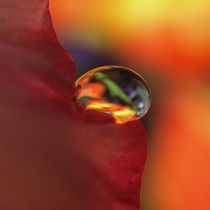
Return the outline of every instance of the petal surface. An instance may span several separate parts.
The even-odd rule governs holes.
[[[146,135],[143,125],[138,121],[118,126],[112,123],[97,123],[88,121],[78,114],[71,100],[74,90],[75,66],[69,53],[61,47],[54,32],[48,8],[48,1],[42,0],[35,0],[28,2],[21,0],[0,0],[0,7],[0,117],[0,172],[0,204],[11,210],[56,210],[60,209],[89,210],[129,210],[140,209],[140,190],[146,155]]]

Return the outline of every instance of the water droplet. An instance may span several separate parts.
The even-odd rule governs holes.
[[[134,120],[142,118],[148,111],[150,107],[151,103],[151,97],[149,89],[145,81],[139,74],[132,70],[128,68],[120,66],[103,66],[92,70],[88,72],[82,76],[76,81],[76,86],[79,88],[74,98],[75,103],[77,104],[85,110],[93,110],[109,114],[114,118],[116,123],[121,124]]]

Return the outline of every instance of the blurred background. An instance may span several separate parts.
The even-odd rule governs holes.
[[[210,76],[210,0],[99,0],[51,0],[51,12],[56,32],[63,46],[70,51],[77,66],[78,76],[98,66],[115,64],[129,67],[140,73],[147,81],[152,91],[153,99],[151,111],[142,119],[148,133],[149,149],[147,163],[143,183],[142,196],[142,210],[210,210]]]

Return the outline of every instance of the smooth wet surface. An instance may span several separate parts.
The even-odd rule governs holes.
[[[97,68],[90,71],[85,74],[76,81],[76,85],[78,88],[77,94],[74,98],[75,103],[79,105],[85,110],[93,110],[109,114],[114,118],[116,123],[120,124],[128,122],[134,120],[142,118],[148,111],[150,107],[151,103],[151,97],[149,89],[143,78],[134,71],[130,69],[124,67],[118,66],[104,66]]]

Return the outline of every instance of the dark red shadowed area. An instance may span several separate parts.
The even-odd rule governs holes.
[[[110,123],[115,123],[115,120],[110,114],[99,112],[92,110],[87,110],[82,113],[82,117],[86,122],[95,123],[101,124]]]
[[[0,130],[0,206],[4,205],[5,209],[18,210],[56,210],[60,209],[87,210],[137,210],[140,206],[140,195],[141,181],[145,163],[147,146],[145,129],[140,121],[131,122],[123,125],[116,125],[104,116],[91,112],[86,115],[81,116],[72,104],[72,98],[74,89],[75,67],[71,57],[59,44],[53,29],[48,9],[48,1],[42,0],[32,0],[28,2],[24,0],[0,0]],[[92,117],[95,121],[89,122]]]

